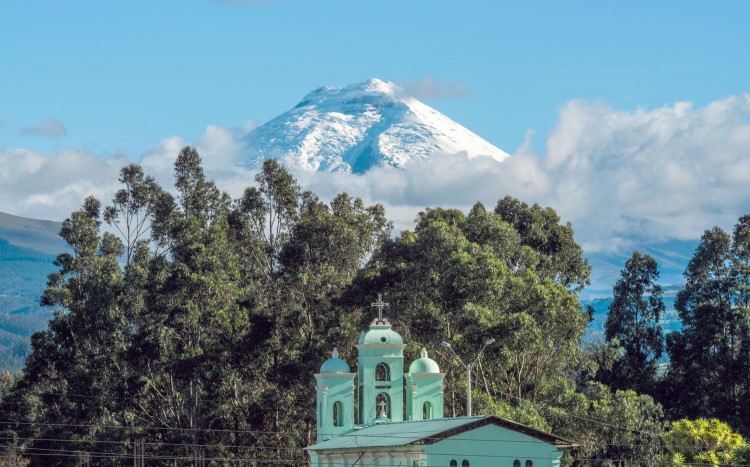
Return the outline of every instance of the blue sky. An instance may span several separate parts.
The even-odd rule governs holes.
[[[243,128],[266,121],[296,105],[305,94],[322,85],[341,86],[375,77],[394,82],[513,156],[504,162],[489,164],[440,157],[396,174],[375,170],[365,175],[321,174],[301,178],[325,199],[344,189],[371,202],[382,202],[399,227],[408,228],[424,203],[468,209],[477,199],[490,206],[506,194],[553,207],[570,223],[587,254],[598,254],[611,275],[634,248],[660,252],[665,260],[675,257],[677,272],[700,233],[717,224],[729,230],[740,215],[750,212],[750,62],[748,58],[750,2],[647,1],[377,1],[272,1],[162,0],[156,1],[0,0],[0,211],[32,217],[62,220],[90,193],[106,201],[117,187],[117,172],[124,163],[135,160],[168,185],[172,159],[184,144],[196,144],[217,184],[237,196],[253,177],[232,164]]]
[[[467,90],[461,97],[442,99],[423,95],[424,100],[509,153],[523,142],[525,129],[536,128],[539,142],[556,121],[558,108],[570,99],[604,100],[619,109],[651,108],[686,99],[700,106],[715,99],[748,91],[747,22],[750,4],[746,2],[609,2],[301,1],[133,1],[125,2],[0,0],[0,42],[4,44],[0,77],[0,148],[24,147],[47,151],[72,147],[109,155],[122,152],[135,157],[166,136],[179,135],[191,142],[210,124],[239,127],[249,120],[265,121],[294,105],[308,91],[320,85],[343,85],[375,76],[402,84],[428,79]],[[50,118],[62,123],[67,133],[55,138],[41,138],[23,132]]]

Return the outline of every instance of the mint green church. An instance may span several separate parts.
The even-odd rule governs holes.
[[[495,416],[480,416],[443,418],[443,381],[445,376],[423,348],[421,356],[404,373],[403,338],[392,329],[388,320],[379,315],[359,338],[357,373],[352,372],[348,364],[340,358],[338,350],[334,348],[332,358],[324,362],[315,378],[317,389],[317,443],[306,448],[313,467],[375,466],[426,467],[558,467],[565,448],[576,446],[572,441]],[[380,309],[384,305],[379,298]]]

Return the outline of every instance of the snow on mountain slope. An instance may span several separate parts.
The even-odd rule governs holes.
[[[402,89],[392,83],[373,79],[343,87],[321,87],[308,94],[297,106],[255,129],[245,137],[246,153],[243,164],[250,167],[258,167],[264,158],[280,159],[285,165],[311,171],[341,171],[361,173],[374,166],[383,165],[402,167],[417,158],[427,158],[436,153],[454,154],[464,151],[470,157],[486,156],[501,161],[509,155],[432,108],[405,94]]]

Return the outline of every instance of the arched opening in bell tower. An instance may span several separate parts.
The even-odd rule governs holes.
[[[332,411],[332,418],[334,427],[343,427],[343,407],[342,402],[338,401],[333,404]]]
[[[433,419],[433,407],[431,402],[427,401],[423,403],[423,420],[429,420]]]
[[[381,362],[376,366],[375,373],[375,381],[382,381],[386,382],[391,381],[390,372],[390,367],[385,363]]]

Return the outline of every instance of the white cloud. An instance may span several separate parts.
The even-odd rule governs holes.
[[[388,168],[375,168],[364,176],[320,173],[301,177],[312,190],[328,197],[342,190],[387,204],[389,215],[398,211],[402,229],[412,227],[415,214],[426,206],[447,206],[467,209],[478,200],[491,210],[499,198],[509,194],[525,201],[554,207],[564,220],[572,222],[578,238],[587,253],[604,252],[622,253],[632,249],[670,240],[694,240],[714,224],[730,229],[739,216],[750,211],[750,95],[741,95],[715,101],[702,108],[683,102],[651,110],[618,111],[600,102],[569,101],[561,109],[558,123],[547,137],[545,154],[536,154],[531,144],[531,132],[512,157],[500,163],[484,158],[469,160],[463,155],[444,155],[413,163],[401,171]]]
[[[201,138],[197,141],[196,148],[201,156],[203,163],[205,169],[214,171],[219,170],[226,170],[232,168],[241,149],[241,146],[236,133],[231,130],[215,125],[209,125]]]
[[[544,170],[555,183],[542,201],[552,205],[580,231],[582,225],[587,231],[582,233],[590,250],[607,248],[607,238],[620,238],[658,241],[668,239],[696,239],[707,228],[717,225],[729,228],[740,215],[750,211],[750,189],[747,182],[750,175],[750,95],[741,95],[715,101],[701,108],[682,102],[652,110],[618,111],[600,103],[572,101],[562,107],[558,124],[548,137]]]
[[[13,214],[46,219],[61,220],[68,216],[71,211],[80,207],[84,198],[90,195],[101,197],[110,194],[116,187],[119,168],[127,162],[121,157],[106,159],[84,151],[63,151],[58,153],[48,154],[21,149],[0,152],[0,210]]]
[[[437,80],[430,75],[420,80],[405,82],[402,86],[406,94],[410,95],[418,99],[423,99],[440,100],[454,98],[462,99],[467,97],[473,92],[470,88],[460,83],[449,81],[441,81]]]
[[[173,186],[173,173],[174,163],[180,151],[186,144],[180,137],[173,136],[163,140],[155,146],[147,150],[145,154],[141,157],[140,163],[147,174],[153,176],[162,186],[169,187]]]
[[[380,202],[386,206],[388,215],[394,222],[397,229],[413,228],[415,215],[426,207],[444,207],[468,209],[479,200],[489,209],[493,209],[498,200],[507,194],[512,194],[526,200],[542,198],[549,190],[549,180],[539,166],[539,160],[533,156],[518,154],[500,163],[489,157],[468,158],[466,154],[437,154],[426,160],[416,160],[402,169],[387,167],[375,167],[363,175],[344,173],[295,173],[301,184],[325,199],[329,199],[342,191],[361,197],[369,203]]]
[[[507,193],[528,202],[554,207],[565,221],[572,222],[578,239],[588,253],[601,252],[621,253],[636,247],[663,241],[697,239],[705,229],[718,225],[729,229],[739,216],[750,211],[750,96],[744,95],[718,100],[700,108],[684,102],[649,110],[618,111],[601,102],[570,101],[561,108],[557,125],[549,134],[541,154],[531,146],[531,131],[513,156],[500,163],[488,158],[467,159],[466,155],[439,155],[410,164],[404,169],[376,168],[364,175],[341,173],[296,173],[301,185],[327,200],[343,190],[371,202],[382,202],[399,229],[412,228],[416,213],[429,205],[467,209],[479,200],[490,210]],[[125,158],[103,158],[80,150],[48,154],[19,149],[0,152],[0,210],[21,215],[61,220],[78,207],[85,196],[92,194],[107,202],[116,188],[118,169],[130,161]],[[237,166],[234,162],[241,151],[240,139],[247,129],[228,129],[211,124],[194,144],[202,155],[207,175],[236,198],[252,183],[255,172]],[[175,135],[160,142],[139,158],[146,172],[154,176],[165,188],[173,185],[173,161],[186,142]]]
[[[72,150],[50,153],[45,153],[24,149],[14,149],[0,152],[0,211],[23,216],[63,221],[73,211],[80,207],[85,197],[93,195],[105,204],[109,203],[115,191],[120,188],[118,180],[120,168],[134,161],[140,163],[146,173],[153,176],[164,187],[171,190],[174,184],[173,171],[174,163],[180,151],[187,144],[181,137],[171,136],[148,150],[138,159],[123,156],[105,157],[85,151]],[[253,180],[246,170],[234,166],[233,159],[239,144],[233,130],[224,129],[210,124],[204,133],[195,144],[202,157],[207,175],[216,180],[218,185],[234,196],[239,196],[244,188]]]
[[[21,133],[25,135],[34,136],[57,137],[63,136],[67,134],[67,130],[63,123],[58,120],[52,118],[48,118],[33,126],[21,129]]]

